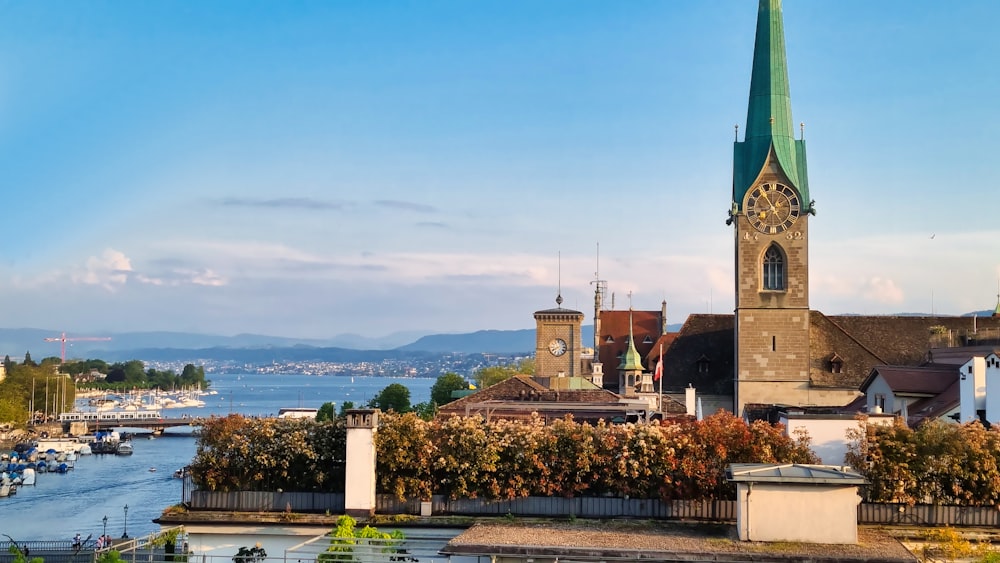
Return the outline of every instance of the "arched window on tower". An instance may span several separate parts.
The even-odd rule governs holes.
[[[771,245],[764,254],[763,261],[763,289],[770,291],[782,291],[786,289],[785,263],[784,256],[780,249],[775,245]]]

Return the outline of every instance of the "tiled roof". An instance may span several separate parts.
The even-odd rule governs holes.
[[[912,429],[927,421],[937,419],[960,406],[960,379],[956,376],[951,385],[935,396],[919,400],[908,406],[907,410],[908,418],[907,423]]]
[[[886,364],[895,365],[917,365],[926,360],[927,352],[935,345],[932,336],[932,327],[942,327],[946,330],[958,333],[970,333],[975,330],[982,331],[1000,331],[1000,318],[984,317],[976,318],[968,317],[914,316],[848,316],[828,316],[827,318],[841,328],[859,343],[870,350]]]
[[[531,375],[518,375],[445,405],[439,410],[439,414],[446,416],[465,415],[476,405],[491,401],[515,402],[522,405],[524,410],[529,413],[533,410],[532,404],[541,402],[565,404],[567,409],[571,411],[574,404],[580,405],[587,404],[619,404],[621,400],[618,395],[604,389],[589,389],[553,391],[535,381]]]
[[[858,388],[873,366],[886,363],[871,350],[859,342],[848,332],[818,311],[810,311],[810,381],[813,386],[828,388]],[[831,360],[835,357],[840,359],[840,373],[834,373]]]
[[[866,392],[871,383],[878,377],[882,378],[895,394],[937,395],[943,392],[959,378],[959,368],[954,365],[927,365],[923,366],[875,366],[862,384],[861,391]]]
[[[619,355],[623,355],[628,348],[629,322],[629,310],[606,310],[600,312],[601,324],[599,339],[600,347],[598,352],[600,361],[604,364],[605,380],[617,381],[617,368],[621,361]],[[649,353],[661,336],[661,311],[644,311],[632,310],[632,327],[636,350],[641,358],[647,358]],[[607,342],[610,336],[613,342]]]
[[[664,351],[664,389],[673,392],[681,392],[691,384],[698,389],[698,393],[732,395],[734,391],[734,357],[735,347],[733,315],[691,314],[674,337],[671,346]]]

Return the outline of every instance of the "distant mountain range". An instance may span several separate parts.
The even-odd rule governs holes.
[[[100,358],[111,362],[138,359],[153,361],[195,360],[236,361],[252,363],[265,363],[275,361],[320,361],[353,362],[412,358],[453,353],[472,354],[527,355],[535,350],[535,329],[515,330],[483,330],[470,333],[444,334],[430,334],[418,332],[398,332],[379,338],[369,338],[354,334],[344,334],[328,339],[308,339],[249,334],[230,336],[177,332],[140,332],[88,334],[84,338],[110,338],[110,340],[74,340],[76,335],[66,335],[66,358]],[[60,339],[61,333],[57,331],[28,328],[0,329],[0,355],[7,355],[20,362],[28,351],[34,360],[60,355],[60,342],[45,339]],[[593,342],[593,325],[582,326],[582,342]],[[963,316],[991,316],[993,310],[971,312]],[[931,316],[918,313],[900,313],[899,316]],[[678,331],[682,324],[673,324],[667,330]]]

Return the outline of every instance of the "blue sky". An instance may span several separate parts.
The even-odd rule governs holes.
[[[617,306],[656,310],[667,299],[671,324],[697,312],[733,311],[733,232],[724,223],[730,200],[733,125],[744,126],[756,12],[753,0],[347,1],[333,2],[25,2],[0,4],[0,180],[7,205],[0,226],[0,294],[4,297],[2,326],[47,328],[82,335],[104,331],[167,330],[322,338],[348,332],[377,337],[398,331],[456,332],[533,327],[532,311],[552,307],[560,283],[565,306],[591,313],[598,243],[601,273]],[[995,1],[786,0],[784,8],[794,119],[805,123],[812,193],[819,213],[810,221],[811,307],[829,314],[919,312],[957,314],[994,307],[1000,280],[1000,192],[995,185],[1000,139],[1000,37],[994,31],[1000,7]]]

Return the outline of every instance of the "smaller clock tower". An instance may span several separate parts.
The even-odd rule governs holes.
[[[561,308],[562,300],[561,295],[556,298],[557,308],[538,311],[534,313],[536,329],[535,375],[541,377],[581,377],[581,328],[584,317],[582,312]]]

